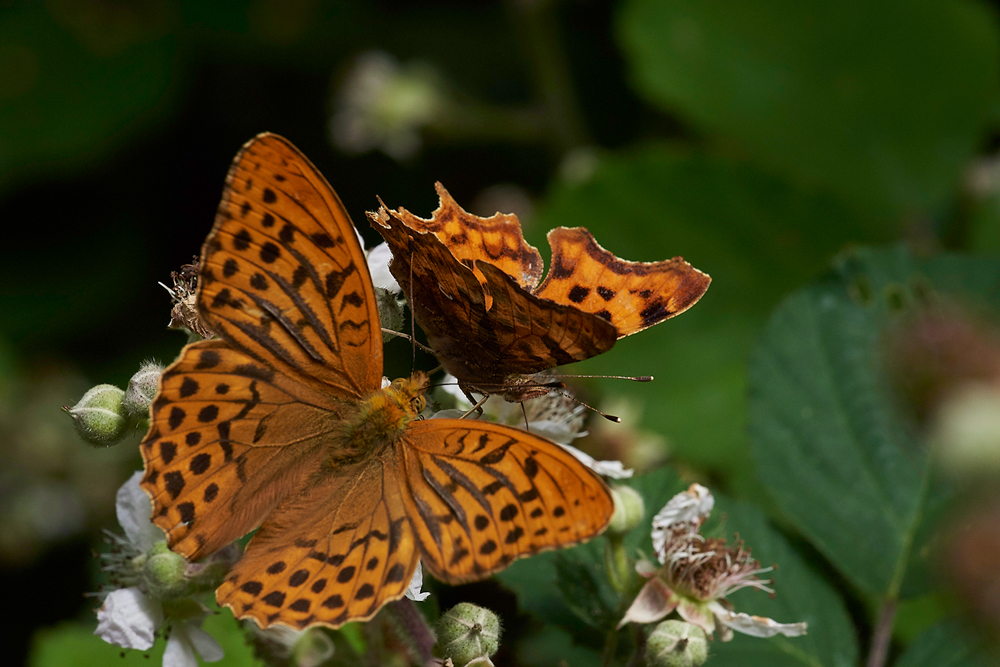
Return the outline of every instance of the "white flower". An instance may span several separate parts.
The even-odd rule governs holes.
[[[401,288],[389,270],[389,266],[392,256],[387,243],[383,242],[367,251],[367,260],[368,266],[374,286],[383,288],[395,293],[401,292]]]
[[[582,430],[585,408],[564,393],[552,392],[543,396],[527,400],[522,403],[511,403],[496,395],[492,396],[482,405],[483,417],[488,420],[524,429],[527,418],[527,430],[542,436],[560,445],[585,465],[601,475],[616,479],[632,477],[634,470],[626,469],[620,461],[599,461],[569,444],[574,440],[586,436],[588,432]],[[431,418],[460,418],[472,407],[453,376],[446,375],[440,385],[440,391],[457,404],[457,409],[443,410],[434,414]]]
[[[702,537],[698,531],[714,505],[714,499],[706,487],[695,484],[676,496],[654,517],[652,536],[660,568],[648,561],[640,561],[636,566],[637,572],[648,579],[620,623],[619,627],[629,622],[648,623],[656,622],[676,610],[684,620],[700,627],[710,636],[717,629],[723,641],[730,641],[734,630],[757,637],[768,637],[778,634],[798,636],[806,633],[807,623],[782,624],[766,618],[735,612],[726,597],[737,590],[748,587],[773,593],[768,584],[772,582],[760,579],[756,576],[772,569],[761,567],[739,540],[730,548],[723,539]]]
[[[422,566],[419,561],[405,594],[406,597],[414,601],[422,601],[428,597],[429,597],[430,593],[421,591],[422,585]]]
[[[174,615],[168,618],[162,603],[142,589],[140,574],[149,554],[165,537],[161,529],[151,523],[152,505],[140,486],[142,472],[136,472],[118,491],[116,499],[116,515],[126,535],[125,539],[111,535],[114,545],[113,553],[105,555],[105,569],[113,580],[130,585],[106,593],[104,601],[97,613],[98,623],[95,633],[106,642],[130,649],[147,650],[154,644],[157,632],[166,625],[169,635],[163,659],[163,667],[198,667],[197,653],[205,662],[214,662],[223,658],[223,649],[209,634],[200,628],[200,623],[209,613],[205,607],[190,599],[172,602],[171,608]]]
[[[414,156],[421,146],[421,131],[431,124],[441,115],[446,99],[437,72],[428,66],[418,63],[401,64],[392,56],[382,51],[373,51],[360,55],[337,94],[336,111],[329,121],[329,130],[334,144],[343,151],[350,153],[362,153],[377,148],[398,161]]]

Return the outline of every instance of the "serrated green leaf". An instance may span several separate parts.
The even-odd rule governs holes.
[[[791,295],[774,314],[752,359],[749,428],[758,475],[790,521],[856,585],[877,597],[918,594],[926,589],[927,581],[921,574],[924,540],[929,539],[935,516],[947,498],[947,489],[931,480],[927,452],[908,420],[901,415],[888,386],[881,358],[880,339],[898,309],[913,301],[929,286],[941,294],[959,290],[996,303],[1000,262],[948,256],[919,261],[902,249],[880,251],[863,249],[843,256],[833,273]]]

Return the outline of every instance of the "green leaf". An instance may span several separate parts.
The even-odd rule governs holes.
[[[978,2],[939,0],[893,0],[875,3],[859,0],[816,3],[791,0],[755,0],[751,2],[631,0],[623,5],[618,30],[638,90],[654,103],[724,140],[734,140],[759,163],[787,174],[796,183],[815,184],[861,210],[893,215],[938,209],[952,193],[966,161],[978,147],[997,99],[998,39],[994,14]]]
[[[108,665],[132,667],[160,665],[166,642],[159,638],[150,651],[126,650],[106,642],[93,634],[95,625],[67,622],[57,626],[38,630],[33,637],[32,648],[28,661],[29,667],[102,667]],[[254,658],[252,650],[246,642],[242,631],[228,610],[205,619],[202,627],[217,640],[225,651],[225,657],[220,661],[212,664],[221,667],[249,667],[263,664]]]
[[[891,231],[862,219],[830,199],[806,194],[748,165],[667,145],[650,145],[602,157],[592,178],[582,185],[561,184],[551,192],[529,235],[546,256],[543,232],[558,225],[587,227],[601,244],[624,259],[650,261],[681,255],[714,278],[708,293],[691,310],[667,322],[619,341],[610,353],[573,366],[573,373],[652,374],[656,381],[639,385],[611,379],[599,383],[605,394],[644,410],[643,425],[668,439],[676,456],[696,464],[726,471],[727,479],[748,477],[751,467],[743,420],[746,390],[746,362],[753,340],[768,314],[784,295],[826,267],[830,257],[849,241],[888,239]]]
[[[944,487],[931,481],[927,453],[912,424],[900,414],[882,368],[880,340],[886,327],[898,317],[897,310],[931,288],[939,295],[958,292],[997,304],[1000,293],[1000,262],[945,255],[921,262],[902,250],[860,250],[844,256],[833,274],[791,295],[773,315],[750,363],[749,429],[758,475],[788,519],[858,587],[879,597],[918,594],[927,588],[922,572],[923,545],[931,535],[935,517],[948,495]]]
[[[548,625],[539,632],[518,643],[517,649],[518,657],[518,664],[530,667],[548,667],[554,665],[571,665],[575,667],[598,667],[602,664],[600,654],[594,650],[590,650],[573,643],[571,636],[564,631]]]
[[[988,657],[983,649],[974,639],[968,630],[954,621],[944,621],[923,632],[907,649],[895,664],[898,667],[983,667],[996,664],[995,660]]]

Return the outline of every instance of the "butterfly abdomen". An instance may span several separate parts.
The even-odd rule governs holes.
[[[338,438],[330,454],[329,464],[333,467],[360,462],[379,456],[386,450],[396,445],[402,437],[408,424],[416,419],[425,406],[424,393],[427,381],[426,374],[416,373],[410,378],[397,380],[385,388],[377,390],[359,402],[357,412],[345,419],[342,436]]]

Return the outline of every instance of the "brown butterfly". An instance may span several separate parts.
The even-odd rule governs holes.
[[[483,578],[523,556],[589,539],[604,530],[614,509],[608,490],[599,478],[559,446],[533,434],[497,424],[458,419],[420,419],[427,377],[419,371],[382,389],[382,338],[373,285],[350,218],[329,183],[289,141],[266,133],[248,142],[231,165],[215,224],[202,249],[197,296],[198,313],[218,338],[190,344],[164,373],[151,410],[151,427],[141,446],[146,471],[141,485],[153,501],[153,521],[165,531],[172,549],[194,561],[261,526],[215,596],[239,618],[254,618],[262,628],[277,623],[299,628],[315,624],[332,626],[372,617],[384,603],[402,597],[419,561],[438,579],[455,584]]]
[[[509,401],[521,401],[548,393],[553,383],[533,376],[543,370],[591,357],[610,349],[618,339],[640,331],[689,309],[705,293],[712,279],[679,257],[655,263],[626,262],[601,247],[585,228],[555,228],[547,238],[552,249],[552,265],[544,281],[539,284],[544,266],[539,252],[524,240],[517,217],[499,213],[489,218],[477,217],[461,209],[440,183],[435,184],[441,203],[428,221],[402,209],[391,211],[383,204],[377,213],[367,213],[374,227],[386,240],[394,257],[389,268],[411,303],[412,311],[444,369],[456,377],[464,390],[485,394],[501,394]]]

